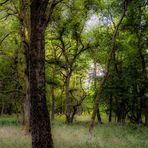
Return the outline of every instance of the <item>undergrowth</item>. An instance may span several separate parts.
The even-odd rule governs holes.
[[[101,125],[96,125],[93,131],[93,135],[90,135],[88,131],[89,123],[89,118],[87,117],[77,117],[77,121],[70,125],[65,124],[63,117],[58,117],[55,121],[51,123],[53,139],[55,148],[148,148],[148,128],[144,127],[140,127],[137,125],[126,124],[122,125],[121,124],[111,123],[112,124],[105,123]],[[15,122],[14,118],[10,119],[11,118],[0,118],[0,148],[31,148],[31,136],[27,134],[23,131],[22,127],[18,126]]]

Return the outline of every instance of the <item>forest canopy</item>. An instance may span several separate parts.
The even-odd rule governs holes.
[[[102,124],[104,116],[110,122],[125,123],[129,123],[148,126],[148,81],[147,77],[148,67],[148,0],[52,0],[0,0],[0,116],[7,115],[16,115],[18,123],[24,126],[26,130],[32,134],[32,145],[34,148],[45,147],[53,147],[53,143],[51,134],[50,119],[52,123],[57,116],[64,116],[64,120],[68,124],[74,123],[78,115],[87,115],[90,119],[89,131],[91,133],[95,123],[95,119],[97,116],[97,123]]]

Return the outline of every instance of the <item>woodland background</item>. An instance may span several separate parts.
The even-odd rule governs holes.
[[[28,134],[27,142],[22,140],[20,143],[15,143],[13,139],[11,144],[2,136],[0,141],[3,147],[11,147],[13,142],[23,148],[26,142],[28,147],[31,147],[31,141],[29,135],[32,134],[32,147],[36,148],[45,147],[53,147],[53,142],[57,148],[66,146],[71,147],[110,147],[110,142],[117,138],[117,142],[113,142],[113,146],[122,147],[132,147],[136,145],[140,147],[148,147],[147,135],[146,133],[148,125],[148,82],[147,78],[148,64],[148,0],[142,0],[63,0],[31,0],[1,0],[0,3],[0,126],[0,135],[6,135],[7,139],[12,138],[15,132],[22,135],[21,130],[17,129],[23,127],[23,131]],[[72,138],[64,140],[63,145],[58,140],[65,136],[58,137],[60,133],[65,133],[66,137]],[[136,135],[141,131],[139,137],[134,137],[132,142],[131,137]],[[12,129],[12,137],[7,135]],[[130,135],[128,140],[124,137]],[[70,142],[75,137],[71,146]],[[94,125],[98,126],[93,130]],[[52,126],[53,132],[50,131]],[[107,135],[109,140],[106,140]],[[97,119],[95,123],[95,116]],[[52,124],[50,126],[50,119]]]

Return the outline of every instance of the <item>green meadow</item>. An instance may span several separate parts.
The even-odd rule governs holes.
[[[55,148],[148,148],[148,128],[145,127],[132,124],[127,124],[105,123],[101,125],[97,124],[96,124],[94,129],[92,135],[90,135],[88,130],[89,124],[89,117],[82,116],[78,116],[76,121],[73,124],[69,125],[65,124],[64,118],[62,117],[57,117],[54,122],[51,122],[54,145]],[[0,148],[31,148],[31,138],[30,134],[27,134],[23,128],[16,123],[16,119],[13,117],[1,117],[0,120]]]

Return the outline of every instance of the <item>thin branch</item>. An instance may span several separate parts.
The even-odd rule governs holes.
[[[61,70],[60,73],[64,76],[62,77],[66,78],[66,76]]]
[[[69,61],[68,56],[65,49],[65,44],[63,40],[63,38],[64,37],[60,36],[60,39],[59,39],[61,43],[62,47],[61,48],[63,52],[63,54],[65,58],[67,66],[68,68],[69,66]]]
[[[11,32],[5,35],[1,41],[0,42],[0,46],[1,46],[3,42],[10,34],[15,33],[13,32],[15,31]]]
[[[19,15],[20,11],[19,13],[19,8],[16,7],[18,6],[16,6],[14,1],[12,0],[11,2],[15,10],[16,14],[17,14]],[[13,11],[14,11],[14,10],[13,9]]]
[[[54,8],[61,2],[64,0],[58,0],[60,1],[54,0],[52,0],[52,2],[47,10],[46,21],[47,19],[46,24],[48,24],[50,22],[51,18],[51,17],[53,13]]]
[[[1,21],[3,21],[7,20],[9,16],[14,16],[18,18],[17,14],[16,16],[17,13],[9,13],[11,12],[8,13],[4,16],[0,18]]]
[[[72,67],[76,60],[79,55],[83,52],[90,48],[89,42],[85,48],[83,47],[75,54],[73,59],[72,60],[70,66],[71,64],[71,68]]]
[[[108,7],[108,12],[110,16],[114,29],[116,28],[115,22],[114,22],[112,14],[109,6]]]
[[[81,88],[83,92],[84,93],[80,96],[80,100],[78,101],[75,96],[74,96],[72,92],[69,93],[73,96],[72,97],[78,102],[74,105],[73,106],[73,107],[77,107],[81,105],[83,101],[88,95],[85,91],[83,87],[82,86],[82,79],[80,79],[80,82]]]
[[[9,0],[5,0],[5,1],[0,3],[0,7],[1,6],[7,3]]]
[[[0,93],[5,94],[14,93],[18,92],[16,93],[20,93],[24,95],[26,94],[22,91],[18,89],[14,89],[12,90],[4,91],[0,91]]]
[[[53,40],[59,40],[59,38],[57,37],[49,37],[51,38],[47,38],[52,41]]]

